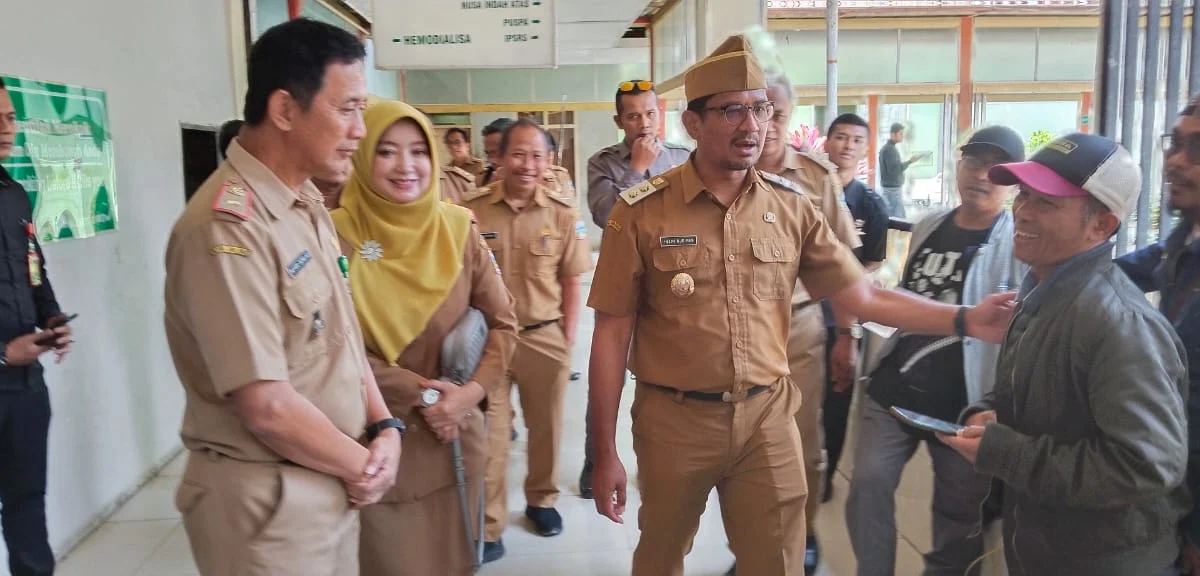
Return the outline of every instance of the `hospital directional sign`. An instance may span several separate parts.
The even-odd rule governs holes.
[[[383,69],[545,68],[557,67],[556,23],[553,0],[389,0],[375,2],[373,27],[377,67]]]

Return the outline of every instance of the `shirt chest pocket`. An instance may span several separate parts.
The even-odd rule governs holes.
[[[653,295],[655,306],[664,310],[697,305],[712,297],[713,284],[709,254],[705,246],[659,247],[652,252],[652,263],[655,270],[650,277],[651,286],[649,292]]]
[[[752,289],[755,297],[761,300],[789,299],[795,286],[797,273],[796,266],[797,251],[794,243],[784,238],[751,238],[753,260],[751,264],[752,268]]]
[[[551,278],[555,277],[558,266],[563,249],[563,239],[550,236],[542,236],[530,242],[528,247],[527,272],[531,277]]]
[[[284,287],[282,297],[284,303],[283,336],[289,369],[297,369],[302,368],[328,353],[331,339],[340,327],[336,325],[332,303],[333,287],[323,278],[316,275],[314,270],[313,275],[301,281],[293,280]]]

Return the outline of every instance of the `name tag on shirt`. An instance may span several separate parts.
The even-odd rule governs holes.
[[[481,237],[485,240],[493,240],[498,239],[498,233],[494,232],[485,232],[481,233]]]
[[[660,237],[660,247],[694,246],[698,245],[698,238],[695,234],[688,236],[668,236]]]

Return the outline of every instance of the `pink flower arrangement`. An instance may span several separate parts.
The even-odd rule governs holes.
[[[824,147],[826,137],[820,134],[820,128],[801,124],[799,131],[795,131],[790,134],[790,139],[792,146],[800,149],[826,154]],[[865,177],[870,175],[869,164],[865,157],[859,164],[856,176]]]

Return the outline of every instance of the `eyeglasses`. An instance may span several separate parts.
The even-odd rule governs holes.
[[[964,169],[971,171],[977,171],[988,170],[992,167],[1004,162],[993,158],[982,157],[963,154],[961,159]]]
[[[774,114],[774,103],[769,101],[756,103],[752,106],[748,106],[743,104],[731,104],[721,107],[711,107],[702,109],[705,111],[721,111],[727,123],[737,126],[743,123],[747,117],[747,114],[752,111],[754,120],[759,124],[766,123]]]
[[[1162,148],[1164,155],[1164,159],[1168,159],[1182,151],[1186,152],[1186,156],[1189,163],[1194,164],[1200,164],[1200,135],[1194,134],[1186,138],[1180,138],[1174,133],[1162,135]]]
[[[654,83],[649,81],[627,81],[619,84],[619,92],[626,92],[633,91],[635,88],[640,91],[650,91],[655,87]]]

